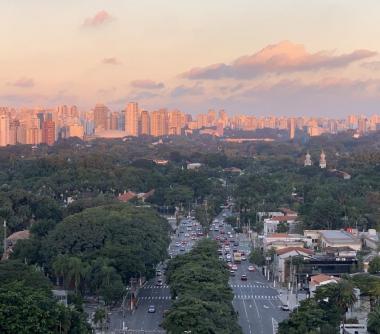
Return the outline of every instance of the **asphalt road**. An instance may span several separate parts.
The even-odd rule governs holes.
[[[122,311],[112,314],[112,328],[117,329],[121,329],[123,325],[123,319],[129,330],[143,330],[149,333],[159,333],[164,330],[159,326],[163,320],[164,311],[169,309],[171,302],[170,288],[165,283],[165,279],[164,272],[162,265],[158,267],[162,272],[162,276],[157,276],[149,281],[139,290],[138,299],[138,308],[132,313],[125,313],[124,319]],[[173,257],[179,255],[184,254],[192,249],[197,240],[203,236],[195,236],[196,232],[201,232],[199,223],[195,221],[187,219],[183,219],[178,226],[177,233],[173,235],[172,240],[168,249],[169,256]],[[148,310],[151,305],[155,307],[155,313],[149,313]],[[162,282],[162,287],[157,284],[160,278]]]
[[[277,290],[271,287],[269,283],[258,269],[253,272],[248,271],[249,262],[246,260],[238,264],[234,276],[230,276],[229,283],[234,293],[233,306],[238,314],[239,322],[245,334],[274,334],[279,321],[280,322],[288,317],[288,313],[280,309],[281,304]],[[231,240],[236,241],[240,244],[236,246],[230,241],[230,254],[233,259],[233,248],[243,251],[247,257],[250,250],[250,245],[246,238],[242,235],[235,234],[232,228],[229,224],[224,223],[223,213],[228,216],[228,211],[223,211],[222,216],[216,217],[219,221],[217,231],[214,226],[210,232],[212,238],[216,238],[223,239],[227,237],[229,241]],[[247,281],[241,281],[241,275],[247,275]],[[223,257],[226,261],[225,246],[222,246],[223,252]],[[228,232],[230,232],[232,237],[230,237]],[[220,231],[224,231],[223,235]]]

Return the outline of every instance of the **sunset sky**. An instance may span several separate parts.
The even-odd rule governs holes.
[[[58,104],[76,104],[83,109],[91,108],[96,102],[102,102],[119,111],[129,101],[136,100],[144,107],[151,110],[162,107],[178,108],[185,112],[199,113],[211,108],[223,108],[231,114],[244,113],[250,114],[344,116],[350,113],[369,114],[380,112],[380,28],[379,20],[380,0],[268,0],[264,1],[244,0],[194,0],[190,1],[160,0],[0,0],[0,106],[43,106],[52,107]]]

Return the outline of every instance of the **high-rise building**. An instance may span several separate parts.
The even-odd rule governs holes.
[[[289,131],[289,137],[292,141],[294,139],[295,135],[295,120],[294,118],[290,118],[288,121]]]
[[[169,131],[169,135],[181,135],[181,131],[182,129],[185,125],[185,116],[181,111],[177,110],[174,110],[169,112],[168,116],[169,120],[168,131]]]
[[[50,146],[54,144],[55,140],[55,122],[53,121],[44,121],[42,124],[42,143],[44,143]]]
[[[129,104],[128,102],[125,112],[125,131],[128,136],[138,136],[139,134],[139,113],[138,106],[137,102],[130,102]]]
[[[140,134],[143,135],[150,135],[150,126],[151,128],[150,121],[150,116],[148,111],[144,110],[142,110],[140,116]]]
[[[164,136],[168,134],[168,114],[166,110],[167,109],[161,109],[157,111],[153,111],[151,114],[151,135],[154,136]]]
[[[95,132],[105,130],[109,129],[108,128],[108,117],[109,109],[103,104],[97,104],[94,109],[94,122]]]
[[[119,113],[117,112],[111,112],[110,117],[110,130],[118,130],[119,128]]]
[[[9,143],[9,116],[5,114],[1,115],[0,116],[0,146],[7,146]]]

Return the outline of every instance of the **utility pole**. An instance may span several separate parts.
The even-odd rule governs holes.
[[[7,238],[6,229],[7,223],[6,225],[6,220],[4,220],[3,225],[4,229],[4,233],[3,248],[3,255],[4,261],[6,257],[7,245]]]

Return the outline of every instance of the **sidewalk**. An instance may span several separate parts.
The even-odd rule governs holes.
[[[276,289],[279,293],[279,298],[283,305],[288,305],[291,311],[298,306],[300,301],[304,300],[307,298],[307,294],[302,292],[298,292],[298,301],[296,293],[289,293],[291,292],[287,290],[289,289],[281,288]]]

